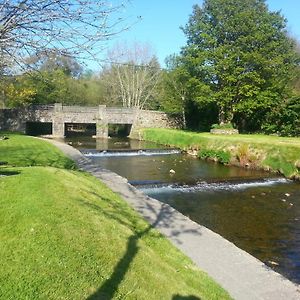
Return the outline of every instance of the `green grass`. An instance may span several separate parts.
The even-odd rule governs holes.
[[[278,172],[290,178],[300,179],[300,172],[299,167],[300,163],[300,138],[291,138],[261,135],[215,135],[208,133],[198,133],[178,130],[164,129],[143,129],[142,132],[143,139],[168,145],[179,147],[184,150],[192,149],[201,150],[227,151],[231,153],[232,163],[242,165],[247,164],[256,167]],[[247,153],[244,152],[247,148]]]
[[[38,139],[20,134],[12,134],[8,133],[2,134],[0,132],[0,136],[4,135],[9,138],[6,140],[0,140],[0,162],[5,163],[10,166],[51,166],[59,168],[65,168],[70,169],[75,167],[74,162],[65,156],[61,151],[51,144]]]
[[[11,144],[19,153],[18,167],[4,167],[8,175],[10,171],[12,176],[0,177],[0,299],[175,299],[175,295],[187,296],[192,295],[204,299],[229,299],[229,295],[206,275],[195,267],[192,262],[178,250],[165,238],[152,228],[120,198],[95,178],[84,172],[51,167],[52,159],[43,161],[45,166],[22,167],[21,150],[17,147],[20,137],[9,136]],[[41,152],[41,156],[55,157],[57,152],[45,142],[39,141],[44,149],[48,149],[48,156]],[[62,156],[56,160],[57,166],[62,167],[66,158]],[[0,144],[0,159],[2,162],[2,144]],[[23,152],[28,155],[30,149],[26,147]],[[34,138],[31,145],[37,145]],[[37,164],[43,163],[35,158]]]

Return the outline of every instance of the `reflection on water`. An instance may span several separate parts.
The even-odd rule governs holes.
[[[91,156],[95,164],[120,174],[152,197],[169,204],[196,222],[205,226],[220,234],[295,282],[300,283],[300,184],[264,172],[239,168],[222,166],[218,164],[204,162],[192,157],[181,154],[146,156],[125,156],[104,157]],[[124,149],[161,148],[157,144],[134,141],[110,139],[107,143],[92,141],[72,141],[72,143],[80,143],[79,147],[83,149],[102,149],[117,148]]]
[[[77,136],[79,137],[68,138],[64,139],[64,142],[68,143],[73,146],[79,149],[95,149],[99,150],[118,149],[146,149],[161,148],[165,148],[164,146],[154,143],[150,142],[142,141],[126,138],[119,138],[117,137],[105,139]]]

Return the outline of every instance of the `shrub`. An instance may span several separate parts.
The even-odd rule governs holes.
[[[229,163],[231,159],[231,155],[229,152],[220,150],[205,149],[201,149],[203,150],[200,150],[198,156],[202,159],[211,159],[223,164],[227,164]]]
[[[211,129],[234,129],[233,125],[230,123],[226,123],[224,124],[213,124],[211,127]]]
[[[249,159],[249,146],[246,144],[240,144],[238,148],[237,149],[237,158],[241,165],[244,166],[248,163]]]

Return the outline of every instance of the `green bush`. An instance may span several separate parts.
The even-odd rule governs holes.
[[[231,158],[231,154],[229,152],[220,150],[204,149],[203,149],[199,151],[199,157],[202,159],[212,159],[217,161],[220,163],[225,164],[229,164]]]
[[[227,123],[225,124],[213,124],[211,127],[211,129],[234,129],[233,125],[231,123]]]
[[[262,126],[262,132],[269,134],[276,134],[282,136],[300,136],[300,96],[297,97],[293,97],[285,101],[278,107],[268,114]]]

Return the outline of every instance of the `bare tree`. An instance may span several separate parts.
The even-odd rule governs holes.
[[[108,57],[109,61],[111,62],[109,72],[105,71],[109,80],[109,86],[116,96],[116,97],[120,99],[123,107],[133,107],[142,109],[153,96],[161,73],[160,66],[149,45],[135,44],[130,48],[125,44],[119,44],[116,46],[109,52]]]
[[[23,59],[36,53],[44,53],[54,51],[63,55],[67,55],[75,57],[79,59],[96,59],[98,54],[103,50],[103,42],[109,39],[120,31],[126,29],[122,18],[118,17],[124,7],[124,3],[117,5],[113,5],[109,2],[104,0],[0,0],[0,66],[2,70],[11,63],[15,63],[21,68],[27,63]]]

